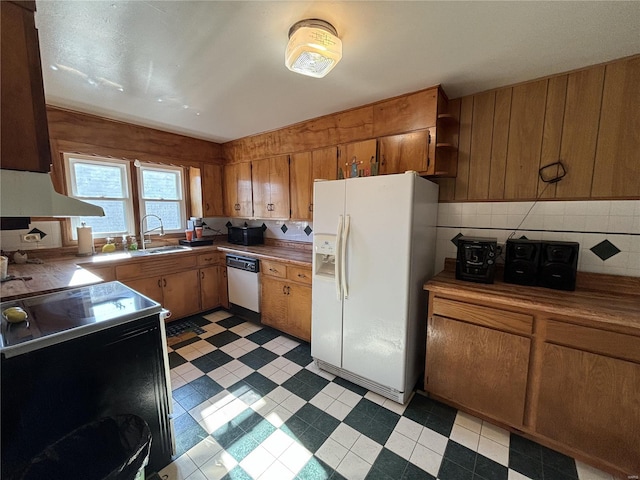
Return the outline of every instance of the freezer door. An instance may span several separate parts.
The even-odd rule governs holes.
[[[312,357],[322,360],[340,368],[342,361],[342,300],[341,289],[336,288],[339,281],[339,268],[336,268],[334,277],[316,274],[320,267],[319,262],[321,258],[316,252],[317,245],[314,244],[313,266],[312,303],[312,322],[311,351]],[[344,214],[345,180],[318,182],[314,183],[314,239],[321,239],[323,235],[338,235],[339,220]],[[340,253],[338,247],[336,254]],[[336,267],[340,266],[336,261]]]
[[[403,391],[405,378],[410,264],[410,250],[415,176],[408,174],[349,179],[346,186],[345,219],[351,220],[346,245],[346,276],[343,280],[348,291],[343,308],[343,349],[342,368],[383,385]]]

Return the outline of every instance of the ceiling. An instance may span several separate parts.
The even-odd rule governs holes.
[[[461,96],[640,53],[640,1],[493,2],[367,1],[342,2],[300,1],[81,1],[38,0],[36,22],[39,29],[46,103],[221,143],[439,84],[452,99]],[[343,60],[322,80],[290,73],[283,63],[289,26],[304,18],[322,18],[335,26],[343,43]]]

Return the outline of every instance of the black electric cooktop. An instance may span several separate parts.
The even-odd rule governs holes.
[[[108,282],[64,291],[0,303],[0,313],[14,306],[22,307],[28,314],[27,321],[9,324],[2,314],[0,333],[0,352],[6,356],[13,356],[74,338],[115,325],[159,313],[162,309],[159,304],[138,293],[119,282]]]

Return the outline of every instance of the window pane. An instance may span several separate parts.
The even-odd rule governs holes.
[[[142,170],[143,188],[143,197],[147,199],[157,199],[180,200],[179,179],[179,172],[147,170]]]
[[[107,166],[91,164],[75,163],[73,165],[75,176],[77,192],[77,196],[94,197],[122,198],[125,196],[122,181],[121,168],[114,166]]]
[[[93,234],[105,234],[128,233],[125,215],[125,201],[103,200],[92,200],[86,202],[100,206],[104,209],[105,217],[80,217],[78,222],[84,222],[89,226],[93,227]]]
[[[158,216],[162,219],[163,225],[165,230],[176,230],[183,229],[184,225],[181,224],[180,211],[180,202],[145,201],[145,209],[147,214],[154,214]],[[145,230],[159,226],[158,220],[153,217],[149,217],[145,222]],[[148,228],[146,225],[148,221]]]

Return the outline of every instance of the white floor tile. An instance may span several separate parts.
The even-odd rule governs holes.
[[[200,468],[208,480],[218,480],[222,478],[237,465],[237,461],[229,454],[223,450],[217,454],[203,465]]]
[[[421,434],[423,429],[422,425],[418,424],[418,423],[411,420],[406,417],[401,417],[396,426],[394,430],[411,439],[417,441]]]
[[[292,413],[296,412],[306,404],[306,401],[294,394],[292,394],[279,404]]]
[[[483,421],[481,432],[481,436],[485,437],[506,447],[509,447],[510,443],[510,433],[506,430],[492,424],[486,421]]]
[[[230,373],[232,373],[228,369],[223,366],[224,367],[219,367],[207,373],[207,375],[215,381],[217,382],[219,380],[223,378]]]
[[[410,459],[410,462],[434,476],[437,476],[442,460],[442,456],[435,452],[417,443]]]
[[[240,466],[250,475],[254,478],[259,478],[275,461],[275,457],[272,455],[265,449],[259,446],[240,462]]]
[[[530,478],[517,472],[513,470],[509,469],[508,472],[508,480],[531,480]]]
[[[291,363],[290,361],[285,358],[281,357],[275,359],[270,363],[274,366],[279,369],[281,369],[285,367]]]
[[[482,420],[469,414],[464,412],[458,411],[456,418],[454,423],[463,427],[475,433],[480,434],[482,425]]]
[[[479,453],[491,459],[500,464],[508,467],[509,463],[509,448],[485,437],[481,436],[479,440],[478,453]]]
[[[281,430],[277,430],[269,436],[261,445],[264,448],[272,455],[276,458],[280,457],[294,441],[292,438]]]
[[[303,468],[312,456],[311,452],[296,442],[293,442],[278,459],[281,463],[291,471],[296,474]]]
[[[181,376],[171,381],[171,385],[172,391],[174,391],[179,388],[187,384],[187,383]]]
[[[280,385],[285,382],[290,378],[292,377],[292,375],[282,370],[277,370],[276,372],[269,376],[269,379],[276,383]]]
[[[280,405],[278,405],[270,411],[265,417],[269,422],[277,428],[281,427],[293,414],[293,413],[288,410]]]
[[[178,350],[178,352],[182,357],[188,361],[191,361],[196,359],[202,356],[203,354],[199,351],[195,349],[185,352],[181,352],[181,350]]]
[[[171,370],[172,374],[174,372],[181,376],[197,368],[192,364],[188,362],[181,365],[180,365]]]
[[[268,378],[269,377],[275,373],[279,371],[277,368],[270,364],[267,364],[258,370],[258,372]]]
[[[354,453],[367,462],[373,465],[373,463],[382,449],[382,446],[365,435],[361,435],[356,441],[354,445],[351,447],[350,451]]]
[[[363,480],[367,475],[372,465],[366,462],[358,456],[349,451],[336,470],[343,476],[350,480]]]
[[[322,393],[323,393],[335,399],[337,399],[346,389],[343,387],[333,382],[328,384],[322,389]]]
[[[412,454],[416,444],[416,441],[412,440],[396,431],[393,431],[389,437],[385,445],[385,447],[400,456],[406,460],[409,460]]]
[[[255,402],[251,406],[252,410],[258,413],[264,417],[275,408],[278,404],[271,399],[265,396]]]
[[[362,398],[363,397],[349,390],[345,389],[345,391],[336,399],[339,401],[351,407],[355,407],[359,403]]]
[[[255,370],[251,368],[245,365],[233,371],[232,373],[241,379],[244,378],[254,372]]]
[[[343,403],[336,399],[325,411],[340,421],[344,420],[349,413],[353,408]]]
[[[323,393],[321,391],[308,402],[324,411],[334,402],[334,399]]]
[[[283,355],[290,351],[293,347],[289,347],[284,345],[279,345],[271,351],[274,351],[272,352],[278,355]]]
[[[397,415],[402,415],[404,412],[408,404],[400,404],[394,401],[386,398],[382,406],[393,412],[399,414]]]
[[[379,405],[383,405],[387,399],[384,397],[374,392],[370,391],[369,391],[365,394],[364,398],[365,398]]]
[[[418,440],[417,439],[418,443],[441,455],[444,455],[448,440],[446,437],[426,427],[424,427]]]
[[[196,466],[200,467],[212,458],[222,450],[222,448],[215,439],[209,436],[187,451],[186,453]]]
[[[197,470],[197,466],[188,455],[184,454],[168,465],[159,472],[159,474],[163,479],[166,474],[166,480],[185,480],[186,478]]]
[[[579,480],[613,480],[613,477],[609,474],[601,471],[591,466],[579,461],[576,461],[576,466]]]
[[[351,427],[343,423],[342,423],[333,431],[329,438],[331,438],[348,449],[350,449],[361,435],[361,434]]]
[[[281,370],[291,375],[294,375],[300,371],[303,367],[293,362],[289,362],[289,364],[285,365]],[[282,358],[284,357],[279,357]]]
[[[223,377],[216,380],[217,383],[225,389],[233,385],[242,379],[240,378],[233,373],[229,373]]]
[[[283,402],[284,400],[290,396],[291,396],[291,392],[283,387],[279,386],[280,387],[277,387],[266,396],[270,398],[274,401],[279,404]]]
[[[201,421],[209,415],[213,413],[216,409],[209,400],[205,400],[205,401],[193,408],[189,410],[189,414],[197,421]]]
[[[292,472],[280,462],[277,459],[257,480],[290,480],[294,479],[296,475]]]
[[[318,450],[315,455],[335,470],[348,452],[348,449],[331,438],[328,438]]]
[[[480,435],[459,425],[460,424],[454,424],[450,437],[450,439],[476,452],[478,448],[479,439]]]
[[[194,369],[182,375],[183,380],[188,383],[202,376],[204,376],[204,372],[196,368],[194,368]]]

